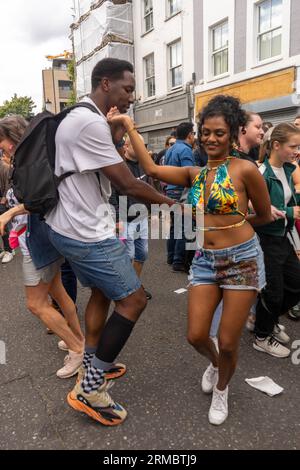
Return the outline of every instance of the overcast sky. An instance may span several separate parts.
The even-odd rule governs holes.
[[[0,13],[1,17],[0,36],[0,105],[16,93],[20,96],[31,96],[37,106],[36,111],[41,111],[43,98],[42,75],[42,69],[50,67],[52,63],[45,58],[46,55],[56,55],[61,53],[65,50],[71,50],[71,42],[68,37],[70,33],[69,27],[73,20],[72,15],[73,0],[0,0]]]

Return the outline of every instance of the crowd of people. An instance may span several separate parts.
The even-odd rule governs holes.
[[[104,59],[95,66],[91,77],[92,93],[82,101],[95,108],[95,113],[86,107],[74,108],[61,122],[55,136],[55,175],[60,179],[58,203],[42,217],[27,210],[26,203],[19,202],[9,181],[9,174],[28,123],[19,116],[9,116],[0,120],[0,147],[2,154],[0,165],[0,231],[3,241],[1,260],[4,264],[12,261],[16,247],[20,246],[23,257],[23,274],[27,306],[59,339],[58,348],[68,351],[62,368],[56,372],[59,379],[77,375],[76,384],[67,397],[68,405],[107,426],[122,424],[127,415],[125,408],[114,401],[108,391],[112,381],[126,374],[126,366],[117,359],[152,295],[141,283],[142,268],[148,257],[148,207],[152,204],[165,205],[172,209],[166,259],[173,272],[189,272],[188,315],[188,342],[210,362],[201,381],[202,392],[213,395],[208,415],[210,424],[219,425],[227,419],[229,384],[237,365],[240,339],[245,326],[254,333],[253,348],[277,358],[285,358],[290,354],[288,333],[280,322],[280,316],[288,312],[294,320],[299,319],[300,285],[299,238],[298,233],[300,217],[300,179],[298,161],[300,149],[300,116],[292,123],[273,124],[264,122],[258,114],[246,112],[236,97],[220,95],[213,97],[200,113],[197,133],[192,122],[181,123],[166,140],[165,149],[155,156],[150,154],[141,135],[127,112],[134,100],[135,81],[132,64],[122,60]],[[85,327],[82,333],[76,307],[76,290],[77,280],[91,292],[85,313]],[[194,250],[187,250],[184,223],[187,204],[190,208],[196,241],[202,240]],[[138,202],[145,203],[145,212],[133,215],[130,210]],[[128,196],[125,211],[120,201],[122,196]],[[113,313],[108,317],[109,307],[113,301]]]

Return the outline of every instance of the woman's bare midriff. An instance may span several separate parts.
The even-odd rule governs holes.
[[[245,224],[240,227],[222,230],[208,232],[204,232],[204,240],[203,247],[207,249],[219,249],[226,248],[247,242],[249,240],[254,236],[254,231],[251,225],[246,221]],[[244,219],[240,216],[227,216],[205,215],[205,226],[210,227],[222,226],[227,225],[232,225],[239,222]],[[227,219],[224,221],[225,217]]]

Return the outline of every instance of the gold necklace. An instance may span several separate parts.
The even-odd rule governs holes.
[[[226,161],[228,157],[224,158],[226,159],[218,160],[208,160],[208,163],[223,162],[225,162]],[[207,168],[210,172],[210,170],[214,170],[218,169],[221,165],[219,165],[215,167],[211,167],[207,166]]]

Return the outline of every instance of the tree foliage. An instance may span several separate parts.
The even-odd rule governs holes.
[[[31,97],[26,96],[18,97],[16,93],[10,100],[6,100],[0,108],[0,118],[10,115],[15,114],[20,115],[27,119],[33,117],[34,115],[33,109],[37,107],[36,106]]]
[[[68,101],[68,105],[72,105],[76,103],[77,102],[76,83],[76,68],[75,61],[74,59],[68,62],[68,73],[69,77],[72,82],[73,86],[73,88],[72,92]]]

